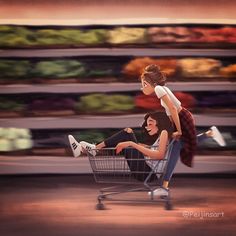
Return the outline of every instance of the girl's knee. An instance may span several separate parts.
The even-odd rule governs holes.
[[[133,133],[133,130],[130,128],[125,128],[124,131],[128,133]]]

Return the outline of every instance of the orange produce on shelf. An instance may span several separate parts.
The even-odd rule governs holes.
[[[142,73],[145,67],[151,64],[155,64],[159,65],[163,72],[164,72],[169,76],[173,75],[175,73],[177,65],[177,63],[175,59],[155,59],[148,57],[145,57],[141,58],[137,58],[132,60],[127,64],[124,66],[123,71],[123,72],[127,77],[134,78],[138,79],[139,77]]]

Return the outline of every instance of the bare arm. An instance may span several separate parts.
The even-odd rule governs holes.
[[[139,145],[147,148],[151,146],[146,144],[140,143],[137,144]]]
[[[163,101],[167,106],[168,107],[171,114],[171,116],[175,125],[179,136],[183,135],[182,134],[181,126],[180,124],[179,115],[177,109],[167,95],[162,96],[161,98]]]
[[[168,141],[168,132],[165,130],[164,130],[161,132],[159,145],[158,150],[152,150],[143,146],[143,145],[138,144],[131,141],[122,142],[117,145],[116,148],[116,153],[118,153],[124,148],[128,147],[132,147],[143,153],[145,156],[149,156],[152,159],[163,159],[165,155],[167,143]]]

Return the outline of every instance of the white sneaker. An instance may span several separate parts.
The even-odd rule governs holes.
[[[95,144],[91,144],[87,142],[83,141],[81,141],[80,144],[82,147],[84,149],[90,154],[95,157],[96,155],[96,145]]]
[[[158,188],[153,191],[153,193],[154,196],[167,197],[169,193],[168,189],[161,187]],[[148,193],[148,195],[151,195],[152,193],[150,190]]]
[[[212,138],[221,146],[226,146],[225,140],[224,139],[220,132],[217,128],[216,126],[213,126],[209,128],[211,129],[213,134]]]
[[[78,143],[72,135],[68,135],[68,137],[71,149],[72,149],[73,155],[75,158],[80,156],[81,154],[82,148],[80,143]]]

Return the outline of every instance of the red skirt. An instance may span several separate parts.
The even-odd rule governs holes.
[[[193,157],[194,157],[197,145],[196,129],[194,119],[191,113],[187,109],[183,108],[179,113],[179,117],[181,126],[182,134],[181,139],[183,143],[183,147],[180,152],[180,156],[182,163],[189,167],[192,167],[193,163]]]

